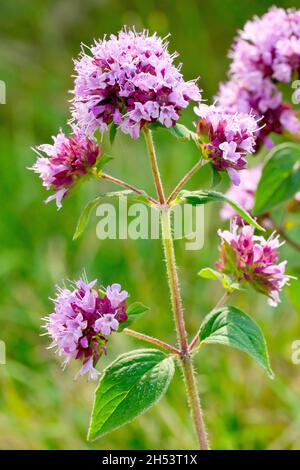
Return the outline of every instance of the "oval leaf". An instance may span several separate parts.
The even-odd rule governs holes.
[[[265,231],[265,229],[258,224],[254,218],[252,218],[250,214],[236,202],[227,196],[221,193],[214,191],[210,190],[192,191],[194,192],[184,190],[179,193],[179,200],[183,201],[189,204],[195,205],[204,204],[211,202],[225,202],[229,204],[244,220],[257,229],[261,231]]]
[[[247,353],[265,370],[270,378],[275,377],[270,366],[266,343],[265,339],[261,330],[251,317],[246,314],[242,311],[235,307],[229,306],[225,306],[212,312],[205,317],[199,331],[199,339],[200,343],[215,343],[230,346]]]
[[[188,129],[188,128],[181,124],[174,124],[176,125],[167,128],[168,131],[179,140],[185,141],[188,140],[192,139],[197,140],[198,137],[196,133]]]
[[[129,326],[143,315],[150,308],[139,302],[134,302],[127,308],[126,313],[128,317],[128,318],[125,322],[120,324],[118,330],[116,331],[120,332],[122,331]]]
[[[73,236],[73,240],[75,240],[81,236],[87,225],[90,215],[91,211],[96,207],[99,202],[100,204],[101,197],[97,197],[89,202],[84,208],[80,215],[79,219],[78,220],[74,235]]]
[[[87,225],[89,220],[90,215],[93,209],[100,203],[103,198],[108,197],[125,197],[135,193],[129,190],[123,190],[125,191],[120,191],[105,193],[95,198],[88,203],[84,208],[79,217],[73,238],[74,241],[81,236]]]
[[[204,279],[217,280],[221,282],[223,287],[231,293],[235,291],[236,290],[243,290],[243,288],[241,284],[233,280],[227,275],[223,273],[221,273],[215,270],[208,267],[201,269],[198,273],[198,275]]]
[[[112,431],[129,422],[155,404],[165,393],[169,385],[174,373],[174,363],[173,358],[158,350],[152,349],[140,349],[121,355],[109,366],[105,370],[101,378],[96,391],[88,436],[88,440],[94,440]]]
[[[207,267],[208,268],[203,268],[199,271],[198,275],[203,278],[206,279],[218,280],[221,279],[222,275],[221,273],[211,268]]]
[[[262,175],[256,193],[254,209],[254,214],[260,215],[274,208],[292,198],[300,189],[300,146],[292,143],[286,143],[275,147],[270,153],[266,164],[263,170]]]

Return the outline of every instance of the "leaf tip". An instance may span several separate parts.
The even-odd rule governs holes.
[[[91,426],[88,430],[87,434],[86,439],[88,442],[92,442],[96,440],[98,438],[96,437],[101,437],[99,436],[97,436],[95,432],[92,431]]]
[[[256,223],[257,227],[257,229],[261,231],[262,232],[266,232],[266,229],[262,226],[260,224]]]

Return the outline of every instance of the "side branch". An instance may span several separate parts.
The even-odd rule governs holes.
[[[161,179],[158,167],[157,161],[154,144],[151,130],[145,126],[143,130],[144,134],[146,143],[150,159],[151,166],[154,179],[157,192],[159,199],[160,204],[165,204],[165,197]]]
[[[170,205],[170,204],[176,197],[178,193],[184,186],[187,182],[200,168],[203,164],[203,160],[201,158],[191,169],[179,182],[171,193],[167,200],[167,204]]]
[[[156,345],[177,355],[180,355],[180,350],[172,346],[165,342],[153,337],[147,335],[142,333],[137,332],[128,328],[124,328],[123,332],[131,336],[136,338]]]
[[[139,195],[143,195],[144,196],[152,203],[156,205],[158,205],[159,204],[157,200],[148,195],[143,191],[137,188],[132,185],[121,180],[106,173],[101,173],[101,178],[108,180],[118,185],[126,188],[130,190]]]

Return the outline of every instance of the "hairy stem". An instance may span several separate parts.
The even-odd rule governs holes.
[[[144,196],[152,203],[156,205],[158,205],[158,201],[155,200],[155,199],[148,195],[143,191],[137,188],[132,185],[121,180],[108,174],[102,172],[100,176],[102,178],[110,181],[118,185],[126,188],[130,190],[139,195],[143,195]]]
[[[165,197],[164,192],[158,167],[157,161],[154,144],[151,130],[146,126],[145,126],[143,130],[148,151],[149,154],[152,171],[157,192],[160,203],[161,204],[165,204]]]
[[[192,358],[188,351],[187,335],[185,325],[178,277],[176,265],[173,241],[171,230],[170,209],[166,208],[162,210],[161,217],[162,233],[165,256],[172,306],[181,353],[181,361],[188,400],[200,448],[204,450],[208,450],[209,446],[203,417],[194,369],[193,368]]]
[[[188,344],[183,311],[179,282],[177,271],[171,225],[170,208],[166,203],[165,197],[158,166],[151,131],[145,127],[144,132],[149,154],[154,180],[161,205],[161,217],[160,217],[165,258],[172,306],[180,351],[180,358],[183,371],[187,395],[200,449],[207,450],[209,446],[201,408],[200,400],[194,371],[191,357],[188,350]]]
[[[177,355],[181,355],[181,351],[165,342],[153,337],[135,331],[128,328],[124,328],[123,332],[138,339],[154,344],[164,349]]]
[[[168,277],[172,305],[178,338],[178,343],[179,343],[182,355],[186,355],[188,351],[187,335],[185,325],[179,282],[176,265],[173,242],[171,230],[170,209],[166,208],[161,211],[161,216],[162,234],[165,258]]]
[[[202,411],[196,378],[195,372],[193,367],[192,358],[189,354],[188,356],[182,357],[182,365],[190,408],[196,431],[200,449],[203,450],[209,450],[209,444],[207,434],[203,417]]]
[[[201,158],[189,171],[179,182],[171,193],[167,200],[167,204],[170,204],[176,197],[179,191],[183,188],[186,183],[200,168],[203,164],[203,160]]]
[[[223,306],[226,301],[231,294],[229,291],[226,291],[219,300],[215,306],[213,310],[216,310]]]

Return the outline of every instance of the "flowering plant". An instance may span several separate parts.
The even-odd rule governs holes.
[[[32,169],[39,174],[46,189],[54,191],[47,201],[55,199],[59,209],[64,199],[78,182],[87,178],[104,179],[123,187],[142,202],[149,205],[159,213],[164,253],[177,339],[177,346],[128,328],[148,308],[139,302],[128,303],[128,292],[115,283],[105,288],[97,286],[97,280],[90,282],[84,277],[57,290],[53,313],[46,317],[44,326],[58,355],[63,357],[65,366],[71,359],[80,362],[79,376],[87,374],[89,379],[98,380],[99,373],[96,367],[103,354],[109,354],[111,335],[126,334],[151,344],[152,349],[138,349],[122,355],[103,371],[96,391],[88,438],[94,440],[125,424],[155,404],[165,393],[173,377],[175,361],[182,368],[188,403],[200,448],[209,449],[209,443],[203,417],[193,359],[202,345],[215,343],[230,346],[247,353],[273,378],[264,335],[253,318],[238,308],[227,304],[229,295],[249,285],[267,297],[273,307],[280,301],[279,294],[292,277],[285,273],[286,261],[280,261],[279,250],[281,243],[279,235],[291,242],[281,223],[274,227],[276,209],[297,200],[300,189],[299,167],[300,149],[299,144],[288,142],[273,148],[260,165],[247,170],[248,161],[264,145],[270,145],[270,133],[289,129],[289,140],[299,140],[299,123],[289,104],[283,103],[277,88],[277,81],[288,82],[293,72],[299,72],[298,58],[300,47],[300,13],[293,10],[271,9],[264,17],[248,23],[237,39],[231,54],[230,82],[222,86],[217,102],[212,105],[201,104],[201,94],[195,81],[185,81],[178,67],[174,65],[175,54],[168,53],[168,44],[156,35],[124,29],[117,35],[97,41],[86,54],[84,49],[75,64],[75,77],[70,121],[71,133],[68,137],[61,131],[54,139],[53,145],[38,146],[38,158]],[[211,312],[206,315],[193,338],[189,340],[185,322],[174,249],[171,214],[172,209],[181,204],[202,205],[211,202],[223,202],[221,218],[231,220],[231,230],[218,230],[220,240],[220,256],[215,269],[202,268],[199,276],[221,281],[225,293]],[[104,168],[109,162],[97,140],[96,135],[109,131],[112,145],[118,130],[136,139],[142,134],[145,139],[157,194],[155,198],[144,191],[105,172]],[[195,164],[166,197],[160,173],[152,134],[158,127],[166,129],[182,141],[194,141],[197,158]],[[191,177],[203,167],[211,168],[213,172],[212,188],[191,191],[183,189]],[[198,120],[193,131],[177,123],[183,110],[191,101],[198,102],[194,109]],[[90,212],[96,204],[91,200],[81,214],[74,238],[83,233]],[[227,193],[217,192],[215,188],[226,171],[234,184]],[[111,193],[120,197],[125,192]],[[258,27],[264,34],[255,34]],[[292,245],[298,250],[297,242],[292,241]]]

